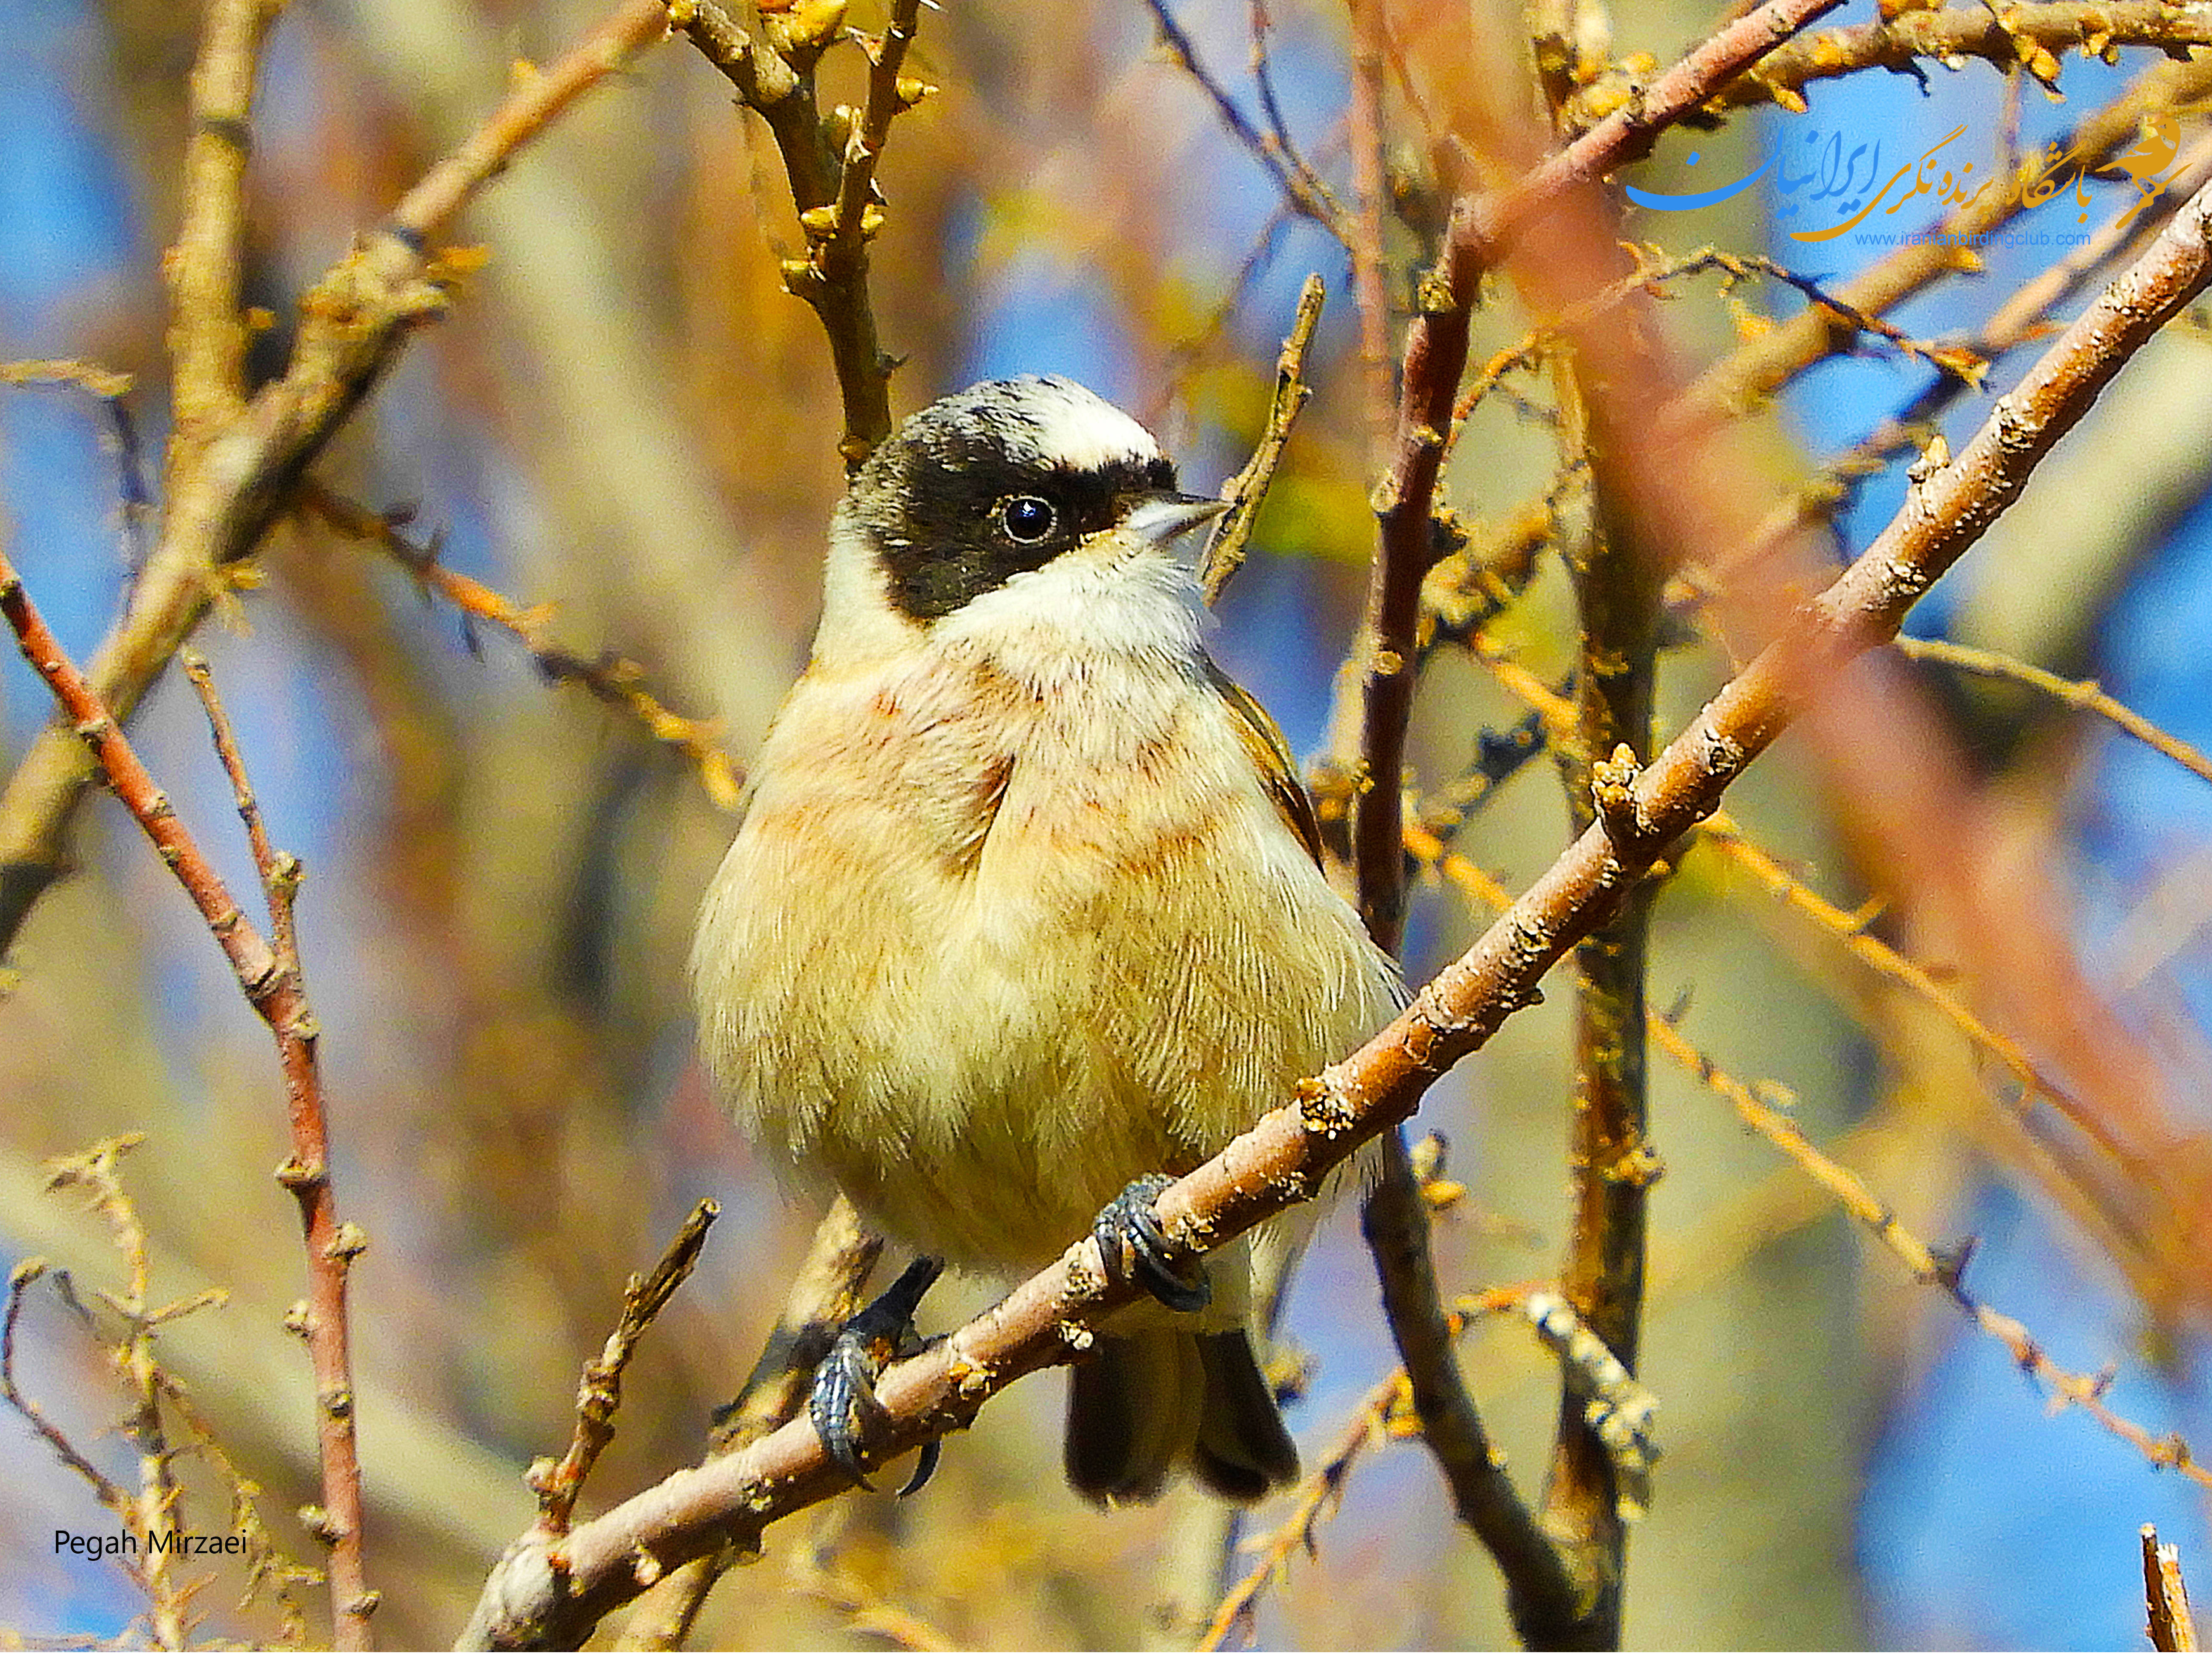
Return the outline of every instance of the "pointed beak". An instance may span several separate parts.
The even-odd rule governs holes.
[[[1233,503],[1214,498],[1163,492],[1140,500],[1123,519],[1121,528],[1132,535],[1164,548],[1184,534],[1228,511]]]

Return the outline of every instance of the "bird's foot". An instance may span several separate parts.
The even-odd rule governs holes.
[[[1175,1180],[1166,1175],[1151,1175],[1133,1182],[1102,1210],[1093,1225],[1093,1236],[1109,1277],[1128,1277],[1164,1305],[1176,1312],[1193,1313],[1206,1308],[1211,1301],[1211,1285],[1198,1253],[1168,1238],[1158,1220],[1154,1201]]]
[[[942,1261],[923,1256],[913,1262],[883,1294],[846,1323],[813,1376],[808,1404],[809,1419],[830,1459],[864,1490],[875,1490],[867,1478],[869,1435],[886,1415],[872,1387],[887,1364],[920,1352],[923,1345],[913,1321],[921,1299],[943,1271]],[[940,1443],[933,1440],[923,1446],[915,1474],[898,1495],[904,1498],[920,1491],[937,1468]]]

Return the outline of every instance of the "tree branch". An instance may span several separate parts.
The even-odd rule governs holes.
[[[48,685],[96,766],[191,896],[228,957],[246,997],[275,1036],[286,1083],[293,1151],[276,1174],[299,1206],[307,1246],[309,1295],[287,1321],[307,1345],[314,1376],[323,1498],[312,1528],[327,1547],[334,1643],[341,1648],[366,1649],[377,1596],[367,1585],[362,1549],[362,1504],[346,1302],[350,1262],[367,1245],[360,1228],[339,1220],[330,1176],[330,1148],[317,1054],[319,1027],[307,998],[291,920],[291,896],[300,877],[297,862],[270,849],[221,706],[206,693],[216,746],[234,784],[271,912],[274,947],[248,920],[131,749],[116,720],[47,629],[4,551],[0,551],[0,609],[33,668]],[[193,678],[205,689],[204,665]]]
[[[759,40],[740,27],[717,0],[698,0],[684,9],[681,26],[702,52],[735,87],[743,103],[763,117],[776,143],[809,249],[806,258],[785,260],[781,270],[787,289],[814,309],[830,343],[847,423],[840,449],[849,473],[891,430],[888,381],[897,360],[883,354],[868,292],[868,246],[881,228],[875,172],[893,119],[935,89],[900,72],[917,27],[921,0],[891,0],[884,35],[861,42],[871,61],[866,105],[859,112],[841,110],[826,118],[818,112],[814,67],[836,37],[842,6],[763,18]]]
[[[285,374],[210,427],[198,449],[188,444],[173,453],[161,538],[132,591],[129,608],[93,657],[87,672],[90,690],[117,720],[128,721],[143,695],[207,611],[226,568],[251,555],[288,502],[297,479],[376,384],[416,326],[441,314],[462,266],[433,257],[428,245],[477,191],[574,101],[667,31],[665,0],[628,0],[561,61],[520,82],[489,120],[405,195],[384,225],[368,235],[302,298],[300,334]],[[0,953],[11,945],[32,905],[65,869],[64,834],[94,770],[76,737],[56,726],[40,734],[0,794]],[[224,379],[219,325],[202,313],[223,288],[216,228],[230,222],[230,211],[214,201],[187,213],[195,252],[186,255],[186,270],[206,269],[178,293],[179,334],[203,343],[191,347],[194,383],[218,388]],[[212,189],[228,191],[228,165],[211,149],[204,165]],[[210,26],[242,27],[241,0],[226,0]]]
[[[1650,94],[1539,165],[1511,188],[1459,204],[1438,270],[1420,279],[1404,354],[1393,456],[1378,499],[1376,551],[1361,651],[1360,785],[1352,806],[1353,857],[1363,919],[1377,941],[1395,953],[1404,925],[1406,845],[1401,775],[1415,678],[1422,582],[1448,544],[1437,535],[1435,497],[1468,352],[1470,316],[1483,270],[1498,262],[1533,207],[1647,152],[1660,130],[1692,110],[1716,87],[1840,0],[1769,0],[1702,44],[1655,82]],[[1516,1619],[1525,1632],[1567,1629],[1597,1604],[1601,1571],[1577,1583],[1491,1465],[1478,1414],[1437,1328],[1443,1318],[1427,1251],[1413,1248],[1419,1200],[1401,1152],[1387,1155],[1369,1206],[1370,1237],[1395,1339],[1423,1408],[1424,1426],[1463,1516],[1496,1546],[1513,1591]],[[1607,1328],[1608,1341],[1625,1334],[1632,1364],[1633,1316],[1624,1333]],[[1640,1124],[1627,1137],[1640,1148]]]

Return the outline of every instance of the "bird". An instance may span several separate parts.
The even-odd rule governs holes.
[[[1070,379],[1027,376],[975,384],[908,416],[856,471],[833,516],[812,653],[759,748],[734,839],[704,898],[689,970],[705,1069],[764,1162],[802,1191],[842,1191],[871,1226],[930,1261],[1003,1278],[1035,1272],[1093,1229],[1109,1265],[1126,1261],[1154,1296],[1103,1319],[1071,1381],[1063,1455],[1070,1485],[1101,1506],[1152,1500],[1180,1469],[1222,1498],[1249,1504],[1297,1480],[1298,1456],[1254,1349],[1255,1289],[1295,1255],[1312,1210],[1216,1250],[1195,1274],[1164,1246],[1150,1200],[1384,1024],[1404,999],[1397,969],[1323,874],[1316,815],[1276,724],[1209,656],[1193,567],[1176,545],[1227,504],[1182,493],[1158,441],[1133,417]],[[813,1419],[838,1460],[860,1473],[845,1405],[867,1376],[817,1377]]]

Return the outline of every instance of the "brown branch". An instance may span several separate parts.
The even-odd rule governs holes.
[[[1604,1346],[1632,1372],[1638,1361],[1647,1265],[1649,1191],[1663,1170],[1648,1139],[1649,1100],[1644,1032],[1650,916],[1656,887],[1644,882],[1574,950],[1574,1102],[1570,1146],[1571,1229],[1559,1277],[1560,1293]],[[1562,365],[1563,396],[1586,416],[1594,490],[1592,533],[1570,564],[1581,624],[1574,684],[1575,747],[1562,757],[1571,822],[1577,833],[1628,808],[1629,818],[1607,826],[1616,842],[1634,841],[1632,785],[1637,769],[1653,747],[1662,563],[1642,536],[1622,466],[1638,435],[1620,430],[1613,403],[1588,382],[1597,370],[1578,352]],[[1625,1590],[1626,1528],[1615,1456],[1592,1417],[1593,1398],[1571,1368],[1565,1370],[1541,1525],[1565,1553],[1578,1590],[1567,1619],[1536,1625],[1523,1618],[1519,1628],[1533,1647],[1618,1648]]]
[[[840,1196],[817,1226],[805,1258],[787,1293],[784,1308],[738,1397],[718,1416],[709,1448],[719,1457],[741,1449],[795,1418],[805,1402],[812,1376],[842,1325],[861,1309],[862,1292],[883,1252],[884,1239],[865,1229],[850,1201]],[[627,1650],[674,1650],[683,1647],[714,1584],[741,1559],[736,1547],[726,1547],[684,1564],[639,1601],[617,1646]]]
[[[1668,602],[1677,611],[1704,605],[1724,587],[1754,575],[1762,563],[1793,544],[1803,532],[1833,517],[1858,482],[1881,471],[1893,457],[1924,447],[1937,430],[1937,419],[1970,385],[1962,376],[1943,374],[1898,414],[1885,419],[1864,438],[1832,459],[1777,507],[1741,546],[1730,549],[1724,564],[1711,569],[1678,571],[1670,581]],[[2147,246],[2174,210],[2212,178],[2212,135],[2204,135],[2184,149],[2166,175],[2171,188],[2128,225],[2115,218],[2013,291],[1984,324],[1952,344],[1936,348],[1964,362],[1990,364],[2047,330],[2050,310],[2069,297],[2124,246]],[[1810,364],[1768,366],[1788,379]],[[1839,330],[1829,338],[1832,349],[1843,350],[1851,337]],[[1848,304],[1830,295],[1825,303],[1844,314]],[[1805,330],[1804,318],[1784,325]],[[1766,386],[1759,396],[1778,388],[1779,381]]]
[[[1430,1212],[1401,1135],[1395,1130],[1381,1137],[1382,1168],[1362,1211],[1363,1231],[1378,1268],[1385,1315],[1406,1375],[1419,1428],[1451,1492],[1455,1514],[1487,1547],[1505,1577],[1516,1626],[1524,1634],[1569,1617],[1581,1599],[1569,1564],[1519,1495],[1500,1455],[1495,1452],[1461,1376],[1452,1342],[1458,1328],[1442,1304],[1431,1242]]]
[[[1370,463],[1379,458],[1390,433],[1395,398],[1390,351],[1391,298],[1386,247],[1386,207],[1389,196],[1383,114],[1386,39],[1382,0],[1348,0],[1351,45],[1350,98],[1347,126],[1353,179],[1354,204],[1349,246],[1358,332],[1364,414]]]
[[[2131,239],[2147,242],[2177,206],[2194,194],[2212,174],[2212,132],[2207,132],[2184,147],[2160,180],[2166,188],[2131,219],[2124,215],[2106,222],[2063,258],[2056,259],[2014,289],[1984,323],[1963,343],[1966,350],[1987,361],[2034,335],[2043,325],[2047,314]]]
[[[334,1644],[366,1647],[379,1594],[367,1586],[362,1539],[364,1520],[350,1365],[347,1294],[351,1263],[368,1244],[358,1226],[339,1221],[330,1178],[327,1120],[316,1052],[320,1028],[307,1001],[293,906],[302,872],[297,860],[271,846],[235,738],[204,659],[186,650],[179,661],[203,703],[219,757],[233,787],[270,915],[276,984],[256,1008],[276,1036],[285,1075],[294,1152],[276,1176],[299,1204],[308,1250],[310,1291],[303,1316],[291,1322],[307,1345],[317,1386],[318,1436],[324,1494],[317,1535],[329,1548]],[[101,753],[100,766],[113,786],[111,756]],[[118,757],[130,753],[117,733]]]
[[[1528,332],[1521,341],[1494,354],[1467,384],[1455,402],[1446,446],[1447,457],[1453,452],[1473,411],[1515,371],[1531,371],[1554,352],[1574,329],[1626,302],[1656,294],[1669,282],[1717,270],[1723,274],[1723,298],[1739,283],[1766,277],[1790,287],[1856,333],[1870,333],[1887,341],[1906,357],[1926,362],[1942,377],[1923,398],[1939,395],[1946,402],[1961,388],[1980,389],[1993,347],[1984,349],[1974,341],[1947,344],[1917,340],[1884,319],[1862,311],[1823,284],[1765,256],[1735,253],[1711,246],[1672,257],[1656,246],[1630,246],[1637,267],[1575,305],[1564,315]],[[2094,258],[2070,267],[2081,273],[2111,252],[2126,234],[2110,226],[2091,240],[2100,250]],[[1522,413],[1558,422],[1559,412],[1522,405]],[[2050,274],[2047,270],[2029,287],[2039,289]]]
[[[539,1498],[538,1535],[555,1539],[568,1532],[575,1504],[593,1465],[614,1437],[614,1419],[620,1405],[622,1378],[639,1340],[690,1273],[720,1208],[713,1200],[702,1200],[696,1206],[650,1273],[629,1279],[617,1324],[597,1358],[585,1366],[578,1388],[575,1423],[569,1448],[559,1461],[532,1468],[528,1482]]]
[[[1354,845],[1364,917],[1378,939],[1395,939],[1402,926],[1402,811],[1400,775],[1413,691],[1413,648],[1422,576],[1433,560],[1431,527],[1435,492],[1457,388],[1467,360],[1470,312],[1482,271],[1495,265],[1532,214],[1577,184],[1595,179],[1647,154],[1660,131],[1693,111],[1711,91],[1842,0],[1767,0],[1723,28],[1654,81],[1646,94],[1534,167],[1509,189],[1464,199],[1455,211],[1443,260],[1423,283],[1403,355],[1398,427],[1380,498],[1376,586],[1363,646],[1360,752],[1368,769],[1354,811]]]
[[[1879,21],[1826,31],[1787,46],[1719,91],[1705,106],[1712,113],[1771,101],[1801,113],[1807,108],[1801,89],[1812,82],[1878,68],[1924,77],[1927,64],[1954,69],[1966,58],[1978,58],[2002,69],[2020,68],[2046,87],[2055,87],[2059,71],[2058,55],[2075,48],[2112,64],[2123,46],[2153,46],[2179,58],[2191,48],[2212,45],[2212,18],[2168,0],[2094,0],[2094,3],[2059,3],[1960,7],[1899,11]]]
[[[2166,1652],[2200,1650],[2187,1592],[2180,1569],[2178,1547],[2160,1544],[2155,1527],[2148,1523],[2140,1529],[2148,1613],[2148,1632],[2154,1650]]]
[[[251,145],[252,95],[262,37],[282,8],[280,0],[217,0],[209,6],[190,90],[191,126],[183,165],[182,222],[164,267],[172,295],[173,468],[189,467],[223,428],[238,417],[245,404],[244,363],[248,336],[241,307],[246,233],[245,180]]]
[[[717,0],[694,0],[676,22],[702,54],[734,87],[742,103],[763,117],[775,138],[789,176],[795,203],[802,211],[831,204],[836,198],[837,161],[814,103],[811,66],[829,43],[829,36],[793,40],[787,24],[781,34],[781,51],[746,33]]]
[[[221,586],[223,568],[252,554],[289,501],[296,480],[377,383],[416,326],[441,314],[464,262],[436,259],[429,243],[478,191],[577,99],[667,31],[665,0],[623,0],[617,10],[561,61],[520,82],[486,123],[403,198],[385,225],[368,235],[303,297],[299,336],[287,372],[210,434],[201,449],[173,454],[161,540],[134,586],[127,610],[87,668],[89,691],[116,720],[127,722],[147,690],[200,622]],[[40,733],[0,794],[0,953],[12,942],[30,908],[66,867],[64,834],[94,772],[82,743],[58,726]]]
[[[871,63],[866,105],[856,117],[843,110],[824,118],[817,102],[813,69],[837,34],[842,7],[763,17],[760,40],[743,29],[717,0],[698,0],[677,9],[680,27],[768,125],[781,155],[809,253],[781,264],[785,288],[814,310],[830,343],[847,426],[839,450],[851,472],[891,430],[888,382],[897,361],[883,353],[867,290],[868,246],[881,228],[875,173],[893,119],[936,89],[899,71],[916,30],[921,0],[891,0],[884,34],[860,40]]]
[[[1530,219],[1573,185],[1595,180],[1649,155],[1660,133],[1692,114],[1711,93],[1841,3],[1841,0],[1769,0],[1718,29],[1631,100],[1566,147],[1554,153],[1505,190],[1465,199],[1455,211],[1448,253],[1453,295],[1472,295],[1471,278],[1484,266],[1491,266]]]
[[[1462,957],[1437,974],[1384,1030],[1159,1197],[1157,1214],[1169,1238],[1203,1249],[1222,1243],[1310,1194],[1360,1146],[1411,1115],[1425,1089],[1530,1001],[1547,969],[1612,913],[1667,848],[1701,819],[1844,663],[1893,633],[1908,609],[1970,546],[2130,355],[2212,280],[2212,190],[2178,214],[2150,250],[2059,337],[1953,463],[1927,471],[1897,518],[1832,585],[1795,611],[1787,630],[1718,692],[1693,722],[1626,785],[1626,799],[1583,833]],[[726,1542],[755,1543],[763,1526],[848,1486],[806,1423],[792,1423],[733,1456],[677,1474],[550,1546],[518,1546],[489,1577],[464,1645],[576,1644],[601,1616],[683,1563]],[[887,1456],[966,1426],[989,1397],[1022,1375],[1073,1358],[1099,1318],[1139,1294],[1127,1282],[1107,1282],[1095,1242],[1085,1239],[975,1321],[882,1376],[881,1454]]]
[[[329,1142],[316,1052],[319,1028],[307,1001],[296,951],[272,946],[246,917],[124,737],[115,717],[58,645],[35,609],[5,552],[0,550],[0,608],[28,661],[47,684],[100,774],[135,818],[197,906],[229,961],[246,999],[273,1033],[284,1073],[293,1151],[276,1174],[300,1206],[307,1248],[310,1295],[293,1322],[307,1344],[314,1376],[323,1499],[314,1530],[328,1547],[334,1640],[341,1646],[366,1648],[377,1595],[367,1587],[362,1553],[362,1505],[346,1311],[346,1289],[351,1260],[367,1246],[359,1227],[339,1221],[329,1172]],[[296,861],[269,853],[221,707],[210,700],[208,713],[248,825],[281,948],[291,945],[290,896],[298,878]]]
[[[1659,131],[1693,109],[1712,88],[1834,5],[1838,0],[1769,0],[1710,38],[1655,82],[1649,94],[1535,167],[1511,188],[1459,204],[1438,269],[1422,278],[1404,352],[1394,454],[1378,497],[1376,553],[1359,659],[1361,793],[1353,801],[1352,844],[1362,915],[1371,935],[1395,953],[1404,925],[1406,845],[1402,777],[1425,576],[1442,554],[1433,501],[1468,356],[1470,313],[1482,271],[1502,259],[1531,210],[1647,152]],[[1470,1525],[1477,1515],[1499,1540],[1517,1629],[1532,1645],[1555,1646],[1574,1631],[1617,1626],[1621,1540],[1604,1449],[1586,1433],[1579,1401],[1563,1406],[1563,1480],[1555,1481],[1556,1524],[1581,1491],[1593,1495],[1564,1533],[1595,1547],[1581,1559],[1565,1563],[1493,1468],[1448,1347],[1432,1340],[1444,1315],[1436,1304],[1432,1263],[1406,1249],[1416,1198],[1401,1157],[1388,1154],[1370,1210],[1398,1248],[1375,1252],[1395,1335],[1422,1334],[1430,1339],[1401,1349],[1437,1459]],[[1580,1207],[1573,1293],[1586,1306],[1603,1299],[1602,1334],[1632,1363],[1641,1281],[1641,1173],[1649,1164],[1634,1090],[1607,1089],[1601,1104],[1586,1081],[1580,1145],[1589,1201]],[[1600,629],[1608,661],[1617,648],[1634,656],[1627,634],[1652,637],[1658,582],[1649,576],[1630,585],[1634,628]],[[1605,713],[1606,732],[1649,748],[1649,674],[1626,676],[1645,689],[1640,703]],[[1580,939],[1633,905],[1629,881],[1573,933]],[[1596,954],[1640,987],[1640,954],[1622,955],[1618,937]],[[1611,741],[1578,746],[1592,760],[1613,753]]]
[[[793,289],[815,308],[829,335],[848,418],[847,434],[841,447],[849,466],[855,467],[891,430],[888,396],[891,363],[879,349],[866,292],[867,245],[879,228],[883,211],[874,205],[876,171],[893,118],[931,91],[926,83],[902,79],[899,70],[917,29],[920,0],[890,0],[884,33],[872,45],[866,101],[842,155],[831,234],[813,249],[812,268],[819,281],[799,283]]]

